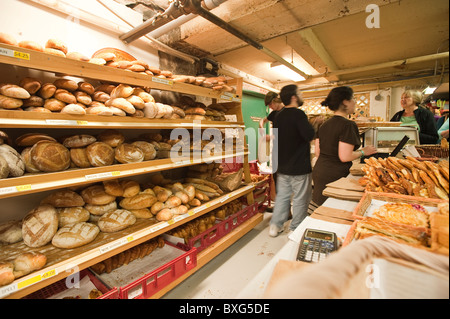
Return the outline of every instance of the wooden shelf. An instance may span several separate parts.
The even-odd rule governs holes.
[[[0,63],[18,66],[61,74],[84,78],[116,83],[121,83],[136,86],[149,87],[153,89],[172,91],[217,99],[222,98],[226,100],[240,100],[235,95],[218,91],[203,87],[190,84],[175,82],[169,79],[163,79],[152,76],[91,63],[57,56],[37,51],[9,45],[5,44],[0,44]]]
[[[61,249],[49,244],[43,247],[35,248],[34,249],[27,246],[22,242],[6,246],[2,250],[2,256],[6,259],[12,259],[21,253],[31,251],[38,251],[47,255],[47,264],[43,269],[16,280],[11,284],[6,286],[0,287],[0,298],[9,298],[14,299],[21,298],[29,294],[53,283],[74,273],[91,266],[103,260],[150,239],[160,235],[170,230],[247,194],[254,190],[254,184],[246,185],[234,191],[212,200],[200,206],[190,210],[186,214],[177,216],[171,220],[164,222],[159,222],[154,219],[138,219],[136,223],[122,231],[115,233],[105,233],[101,232],[94,241],[87,245],[73,249]]]

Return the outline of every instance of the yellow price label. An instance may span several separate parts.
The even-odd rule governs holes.
[[[18,51],[14,51],[14,57],[25,60],[30,60],[30,54]]]
[[[88,125],[88,121],[77,120],[77,124],[80,125]]]
[[[23,281],[18,283],[18,289],[20,289],[29,286],[38,282],[42,280],[44,280],[56,275],[57,274],[56,269],[52,269],[54,270],[51,270],[42,274],[35,276]]]
[[[175,220],[174,222],[174,219],[172,219],[166,222],[170,225],[174,224]]]
[[[133,236],[129,236],[128,238],[127,236],[127,241],[130,242],[134,240]]]
[[[29,185],[22,185],[16,186],[17,191],[24,191],[31,190],[31,184],[27,184]]]
[[[120,171],[114,171],[110,173],[113,175],[111,176],[120,176]]]
[[[194,211],[190,210],[189,212],[188,210],[188,215],[191,216],[195,214]]]

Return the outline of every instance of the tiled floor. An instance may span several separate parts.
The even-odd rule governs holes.
[[[213,299],[233,299],[247,284],[288,241],[287,231],[285,231],[275,238],[270,237],[268,234],[271,213],[264,213],[264,220],[253,229],[207,264],[166,294],[163,298],[168,299],[200,299],[204,298]],[[285,229],[287,229],[290,221],[285,224]]]

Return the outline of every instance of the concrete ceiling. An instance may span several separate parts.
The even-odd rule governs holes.
[[[447,0],[403,0],[399,1],[373,0],[227,0],[211,12],[257,42],[293,64],[308,75],[315,75],[314,79],[298,82],[300,86],[308,87],[320,83],[372,83],[405,78],[416,77],[448,75],[448,57],[416,63],[392,66],[379,67],[364,71],[353,70],[357,68],[445,52],[449,51],[449,4]],[[287,77],[273,71],[270,66],[275,59],[201,17],[198,16],[157,39],[176,49],[201,58],[207,57],[220,63],[226,69],[236,69],[269,86],[280,86],[290,81]],[[168,0],[115,0],[142,12],[146,18],[152,17],[158,9],[163,10],[168,6]],[[367,28],[366,20],[376,22],[376,10],[365,10],[369,4],[376,5],[379,10],[379,28]],[[325,78],[316,76],[325,72],[330,72]],[[333,75],[337,71],[342,74]]]

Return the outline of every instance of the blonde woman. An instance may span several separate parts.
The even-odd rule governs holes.
[[[413,126],[418,128],[420,144],[436,144],[439,138],[433,113],[424,107],[419,106],[422,101],[422,95],[419,91],[407,90],[401,95],[401,105],[403,109],[395,114],[390,120],[394,122],[402,122],[401,126]]]

